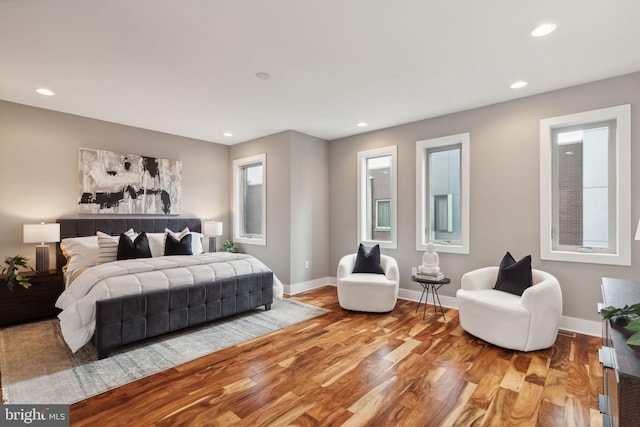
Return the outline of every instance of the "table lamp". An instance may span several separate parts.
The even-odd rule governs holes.
[[[36,272],[45,272],[49,271],[49,246],[44,244],[47,242],[60,242],[60,224],[56,223],[43,223],[37,224],[25,224],[23,230],[23,237],[24,243],[40,243],[40,245],[36,246]]]
[[[209,252],[216,252],[216,237],[223,234],[223,222],[208,221],[203,223],[203,234],[209,237]]]

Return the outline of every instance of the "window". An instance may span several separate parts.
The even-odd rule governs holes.
[[[391,201],[388,199],[378,199],[375,201],[376,205],[376,230],[390,230],[391,226]]]
[[[620,265],[630,265],[631,224],[630,219],[630,105],[625,105],[541,120],[540,124],[541,200],[541,259]]]
[[[234,240],[240,243],[262,245],[266,245],[266,154],[234,160],[233,164],[234,176],[234,190],[233,194],[234,202]]]
[[[397,169],[396,164],[397,146],[371,150],[358,153],[358,163],[357,167],[358,179],[357,187],[358,195],[357,217],[358,227],[358,241],[370,246],[377,244],[382,248],[396,248],[397,218],[396,189]]]
[[[448,194],[444,195],[434,195],[434,202],[433,229],[432,238],[434,241],[437,234],[448,233],[453,233],[453,194]]]
[[[469,151],[470,133],[460,134],[416,142],[416,250],[425,252],[427,242],[433,242],[438,252],[469,254]]]

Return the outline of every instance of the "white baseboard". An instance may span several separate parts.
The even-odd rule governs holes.
[[[560,323],[560,329],[592,336],[602,336],[602,326],[601,322],[582,319],[565,316],[562,316]],[[421,296],[422,291],[404,289],[400,287],[399,292],[399,298],[401,299],[418,302]],[[458,309],[457,298],[444,295],[439,295],[442,306],[450,308]],[[330,284],[336,287],[337,279],[334,277],[320,279],[323,285]]]
[[[299,283],[291,284],[283,284],[284,290],[284,294],[289,295],[293,295],[310,290],[325,286],[328,284],[335,286],[336,284],[336,277],[326,277],[324,278],[316,279],[309,281]]]
[[[560,329],[583,334],[601,337],[602,335],[602,322],[596,321],[589,321],[587,320],[563,316],[560,323]]]

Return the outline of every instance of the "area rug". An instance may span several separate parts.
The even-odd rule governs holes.
[[[111,357],[97,361],[96,351],[90,343],[74,354],[69,349],[62,338],[58,320],[54,319],[14,326],[0,330],[0,373],[4,403],[17,404],[70,404],[228,347],[241,343],[327,312],[327,310],[291,300],[275,300],[270,311],[258,309],[201,326],[129,346],[113,351]]]

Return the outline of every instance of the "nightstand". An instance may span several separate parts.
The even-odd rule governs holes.
[[[64,285],[63,274],[61,270],[50,270],[49,272],[43,273],[23,273],[30,277],[30,282],[32,285],[28,290],[18,285],[14,287],[13,292],[9,291],[4,280],[4,276],[0,276],[0,326],[4,326],[41,319],[54,317],[61,311],[55,308],[55,303],[60,294],[64,291]]]

